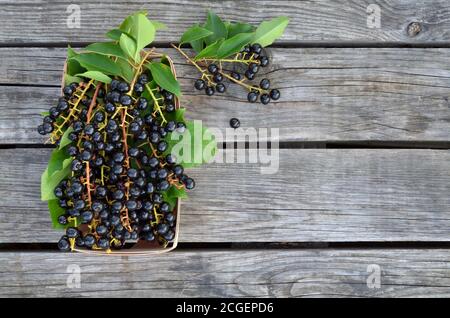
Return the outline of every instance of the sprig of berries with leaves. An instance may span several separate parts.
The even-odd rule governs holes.
[[[195,181],[185,174],[185,169],[200,163],[186,160],[180,163],[172,153],[172,148],[180,142],[190,141],[193,153],[199,152],[198,144],[186,139],[194,137],[194,123],[184,120],[184,109],[179,107],[180,88],[171,59],[153,49],[144,50],[154,39],[157,30],[164,27],[161,23],[150,21],[144,12],[139,12],[126,18],[118,28],[106,33],[111,42],[93,43],[78,53],[69,47],[65,70],[63,95],[44,117],[43,122],[38,128],[39,134],[50,134],[49,142],[56,145],[41,181],[41,196],[48,204],[54,227],[66,229],[66,233],[58,243],[59,249],[66,251],[83,248],[108,251],[124,247],[126,242],[157,242],[164,247],[175,238],[176,206],[178,198],[186,198],[186,190],[194,189]],[[216,150],[215,141],[209,148],[213,157]]]
[[[288,17],[279,17],[269,21],[262,22],[257,28],[247,23],[223,21],[213,12],[209,11],[206,23],[202,25],[194,25],[182,35],[179,46],[171,45],[176,49],[201,73],[201,77],[195,81],[194,87],[199,90],[204,90],[206,95],[211,96],[216,92],[223,93],[227,90],[223,80],[227,79],[230,82],[244,87],[248,92],[247,97],[248,101],[253,103],[259,100],[263,104],[267,104],[272,100],[278,100],[281,95],[279,89],[271,89],[270,80],[266,78],[261,79],[259,85],[251,84],[260,68],[268,66],[270,62],[268,57],[265,53],[264,48],[270,45],[282,35],[289,22]],[[197,54],[191,58],[181,47],[187,42]]]

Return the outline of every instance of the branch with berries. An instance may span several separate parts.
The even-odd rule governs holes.
[[[226,92],[225,80],[243,87],[247,92],[247,100],[252,103],[259,101],[266,105],[272,100],[278,100],[282,93],[277,89],[271,89],[270,79],[262,78],[257,85],[253,83],[260,69],[268,66],[270,62],[264,48],[270,45],[282,35],[289,22],[287,17],[279,17],[272,20],[263,22],[256,28],[249,24],[237,22],[222,21],[217,15],[210,11],[207,16],[207,20],[202,26],[194,25],[185,32],[181,38],[179,45],[172,45],[188,62],[196,68],[201,75],[194,83],[194,87],[198,90],[203,90],[207,96]],[[188,43],[197,54],[191,57],[183,49],[183,45]]]

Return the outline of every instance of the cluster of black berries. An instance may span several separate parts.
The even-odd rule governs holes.
[[[217,92],[222,93],[226,91],[226,87],[223,83],[225,77],[229,79],[231,83],[242,84],[249,90],[247,97],[248,101],[254,104],[259,98],[262,104],[267,104],[272,100],[277,100],[281,97],[279,89],[270,89],[270,80],[266,78],[262,79],[259,86],[243,84],[243,80],[253,81],[261,67],[265,67],[269,65],[270,62],[268,56],[264,55],[263,49],[260,44],[253,44],[245,47],[237,56],[233,61],[247,66],[246,70],[242,73],[237,71],[226,73],[223,68],[214,63],[212,63],[207,66],[208,74],[203,74],[202,78],[195,81],[194,86],[197,90],[204,90],[206,95],[210,96]],[[223,60],[225,61],[218,60],[222,66],[222,64],[226,64],[230,60]]]
[[[148,75],[142,74],[132,89],[128,83],[114,80],[105,88],[94,87],[92,83],[88,84],[72,84],[64,88],[64,97],[60,99],[56,108],[50,109],[50,113],[38,129],[39,133],[46,134],[53,132],[55,143],[59,141],[62,131],[72,126],[72,131],[68,136],[71,142],[65,149],[73,159],[71,163],[71,176],[64,180],[54,189],[54,193],[65,213],[57,218],[60,224],[68,226],[65,234],[58,243],[59,248],[65,252],[75,247],[106,250],[122,248],[127,241],[157,241],[164,246],[174,239],[176,214],[169,204],[164,201],[164,193],[172,186],[179,188],[194,189],[195,181],[186,175],[183,168],[172,154],[167,154],[168,142],[164,139],[168,134],[175,131],[182,133],[186,128],[184,122],[162,121],[163,115],[175,111],[175,98],[173,94],[156,87],[153,93],[158,101],[159,111],[154,110],[156,104],[141,96],[148,81]],[[91,101],[97,90],[96,101]],[[80,226],[69,226],[75,223]]]

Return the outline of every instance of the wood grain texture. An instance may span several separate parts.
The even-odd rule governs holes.
[[[35,43],[88,42],[101,40],[105,31],[117,26],[127,14],[143,9],[148,10],[150,18],[166,23],[169,28],[158,33],[157,41],[165,42],[178,40],[187,27],[205,20],[207,10],[211,9],[225,19],[249,22],[257,25],[262,21],[281,15],[290,16],[291,22],[280,42],[367,42],[392,42],[409,43],[450,41],[450,4],[445,0],[422,1],[408,0],[384,0],[375,2],[380,7],[381,19],[380,28],[369,28],[367,22],[368,17],[367,8],[374,1],[368,0],[344,1],[324,1],[320,0],[306,1],[208,1],[192,0],[148,2],[144,0],[123,2],[118,0],[103,2],[96,2],[81,0],[76,2],[81,10],[81,29],[68,28],[67,21],[71,12],[67,7],[74,2],[67,0],[54,2],[37,0],[17,1],[1,0],[0,23],[0,42],[9,44],[24,43]],[[412,28],[410,23],[418,23],[420,27]]]
[[[189,199],[183,202],[180,237],[180,242],[344,242],[365,241],[369,242],[402,241],[450,241],[450,196],[450,152],[434,150],[358,150],[345,149],[339,150],[309,149],[295,150],[280,150],[279,172],[271,175],[261,175],[261,165],[245,163],[212,164],[188,171],[198,184]],[[46,165],[50,153],[50,149],[12,149],[0,151],[0,220],[0,243],[29,242],[56,242],[62,233],[51,228],[46,204],[40,201],[40,176]],[[232,152],[228,149],[227,156]]]
[[[274,49],[270,51],[274,63],[264,71],[271,80],[273,86],[281,89],[283,99],[267,106],[247,103],[244,90],[239,87],[231,86],[226,94],[209,97],[192,89],[193,81],[198,75],[193,67],[187,65],[174,50],[164,49],[174,57],[183,91],[183,102],[188,111],[188,118],[202,120],[209,127],[215,127],[222,133],[224,140],[232,140],[233,136],[224,136],[231,117],[238,117],[243,128],[279,128],[279,141],[450,141],[450,115],[448,97],[450,93],[450,49],[335,49],[309,48],[305,49]],[[12,144],[17,143],[41,143],[45,140],[35,130],[41,119],[39,114],[52,106],[57,98],[62,66],[64,61],[65,49],[52,49],[42,48],[22,49],[0,48],[0,85],[0,108],[0,143]],[[36,85],[52,85],[56,87],[16,87],[17,84]],[[260,135],[260,140],[268,139]]]
[[[191,251],[177,251],[163,255],[147,257],[109,257],[83,256],[76,254],[48,253],[0,253],[0,271],[9,275],[0,275],[0,297],[34,297],[38,296],[59,297],[275,297],[450,297],[450,250],[377,250],[322,250],[318,250],[273,250]],[[78,265],[81,270],[81,288],[68,288],[67,281],[71,282],[68,270],[69,265]],[[378,265],[381,270],[381,287],[372,289],[367,286],[368,277],[374,270],[367,267],[372,264]]]

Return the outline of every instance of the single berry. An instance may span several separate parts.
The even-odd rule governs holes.
[[[213,77],[213,79],[215,83],[219,83],[223,81],[223,75],[219,73],[216,73]]]
[[[184,170],[184,169],[181,165],[177,165],[175,166],[174,166],[172,170],[175,175],[179,176],[183,174]]]
[[[224,93],[226,90],[226,88],[224,84],[222,83],[220,83],[216,85],[216,91],[219,93]]]
[[[253,80],[255,77],[255,73],[254,73],[249,70],[248,69],[245,73],[245,77],[249,80]]]
[[[249,98],[247,98],[250,103],[255,103],[257,101],[258,97],[259,94],[257,92],[251,91],[253,92],[249,92],[248,97]]]
[[[59,250],[63,251],[65,252],[70,251],[70,245],[69,241],[66,236],[63,236],[58,242],[58,246]]]
[[[80,233],[77,229],[73,227],[69,227],[68,229],[67,227],[66,234],[68,238],[74,238],[78,237]]]
[[[163,233],[163,236],[167,241],[172,241],[174,239],[175,235],[175,233],[171,230],[167,231],[164,235]]]
[[[157,150],[161,152],[167,151],[166,150],[168,146],[167,142],[165,141],[160,141],[157,146]]]
[[[167,202],[163,202],[160,206],[160,210],[162,213],[166,213],[169,212],[170,208],[170,206]]]
[[[124,106],[130,106],[132,104],[132,100],[130,96],[128,95],[122,95],[120,98],[120,104],[122,104]]]
[[[214,87],[210,86],[209,86],[205,88],[205,92],[207,96],[211,96],[214,95],[215,90]]]
[[[142,84],[138,83],[136,83],[133,89],[134,93],[136,93],[138,95],[142,94],[144,90],[144,86]]]
[[[140,98],[139,99],[137,103],[137,108],[140,110],[145,110],[148,106],[148,100],[146,98],[142,97]]]
[[[250,63],[249,67],[248,68],[249,71],[256,74],[259,70],[259,65],[255,63]]]
[[[260,88],[264,90],[268,90],[270,87],[270,80],[266,78],[265,78],[261,80],[260,84]]]
[[[260,65],[261,67],[265,67],[269,65],[269,58],[266,56],[260,56],[259,61],[260,61]]]
[[[261,54],[262,50],[262,46],[260,44],[256,43],[252,45],[251,48],[251,52],[257,54]]]
[[[133,179],[137,178],[138,174],[138,171],[136,169],[132,168],[130,168],[127,173],[128,177],[132,179]]]
[[[267,94],[262,94],[260,98],[262,104],[266,105],[267,104],[270,102],[270,96]]]
[[[99,236],[103,236],[107,234],[108,230],[106,226],[101,224],[96,227],[96,232]]]
[[[110,243],[108,239],[104,238],[100,238],[97,243],[98,247],[102,249],[106,250],[110,248]]]
[[[105,105],[105,111],[110,114],[114,113],[116,109],[115,105],[113,103],[107,102]]]
[[[95,113],[94,118],[95,121],[99,123],[102,123],[103,122],[105,118],[105,114],[103,112],[99,111],[100,112]]]
[[[149,241],[153,241],[155,238],[154,233],[150,231],[145,231],[147,232],[143,232],[142,237],[144,240]]]
[[[160,234],[164,234],[168,232],[170,228],[169,227],[168,225],[164,223],[161,223],[157,225],[157,232]]]
[[[137,158],[139,156],[140,152],[138,148],[129,148],[128,153],[129,156],[135,158]]]
[[[164,97],[165,101],[173,101],[174,99],[174,95],[170,92],[164,90],[162,93],[163,97]]]
[[[236,129],[240,127],[240,123],[239,119],[235,118],[231,118],[230,121],[230,126],[235,129]]]
[[[166,157],[166,162],[171,165],[176,163],[176,159],[177,160],[175,156],[171,154],[168,154]]]
[[[85,236],[83,240],[84,240],[84,245],[85,247],[90,248],[94,246],[95,242],[95,237],[93,235],[89,234]]]
[[[205,82],[201,79],[197,79],[194,84],[194,87],[198,90],[203,90],[205,87]]]
[[[39,125],[37,130],[39,134],[44,135],[46,135],[46,133],[43,125]]]
[[[68,102],[64,99],[60,99],[58,102],[57,106],[57,110],[60,112],[63,112],[69,108]]]
[[[118,89],[118,85],[120,84],[120,81],[113,79],[115,80],[112,80],[110,84],[111,90],[113,90],[113,91]]]
[[[43,126],[43,132],[44,130],[45,134],[48,134],[52,132],[53,130],[53,125],[49,123],[44,123]]]
[[[63,88],[63,92],[66,97],[70,97],[73,93],[75,91],[71,88],[73,87],[67,86]]]
[[[68,223],[67,217],[64,215],[62,215],[58,217],[58,223],[62,225],[67,225]]]
[[[85,211],[81,214],[82,222],[86,224],[91,222],[94,216],[92,211],[86,210],[88,211]]]
[[[242,79],[242,75],[239,73],[235,72],[231,72],[231,74],[230,74],[232,78],[238,81],[240,81]]]
[[[216,64],[210,64],[208,67],[208,71],[212,74],[216,74],[219,70]]]
[[[272,89],[270,93],[270,98],[273,100],[277,100],[279,99],[281,95],[279,90],[277,89]]]
[[[129,84],[125,82],[120,82],[117,87],[117,90],[122,93],[126,93],[129,92],[130,88]]]
[[[183,122],[178,122],[177,125],[176,131],[181,134],[183,134],[185,132],[186,126]]]
[[[171,102],[167,104],[165,108],[166,111],[170,113],[175,111],[175,104],[172,102]]]

